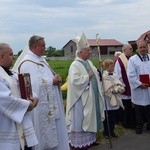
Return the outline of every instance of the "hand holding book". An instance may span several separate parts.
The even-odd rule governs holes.
[[[29,102],[30,100],[30,103],[28,109],[28,111],[30,111],[36,107],[38,103],[38,101],[39,101],[37,97],[32,97],[34,98],[30,98]]]
[[[30,99],[32,102],[35,108],[37,106],[39,99],[36,97],[32,97],[34,98],[30,98]]]
[[[57,74],[56,74],[53,79],[53,85],[58,85],[59,87],[62,81],[62,78]]]
[[[143,83],[139,86],[142,88],[145,88],[150,87],[150,78],[149,74],[143,74],[139,75],[140,81]]]
[[[29,73],[25,73],[23,74],[18,74],[19,84],[20,88],[21,98],[25,99],[29,99],[32,98],[32,89],[30,75]]]

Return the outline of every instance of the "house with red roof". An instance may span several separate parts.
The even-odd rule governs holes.
[[[150,54],[150,30],[144,33],[136,40],[132,41],[128,41],[132,46],[135,51],[137,48],[137,44],[136,46],[137,41],[141,40],[145,40],[147,42],[148,46],[148,51]]]
[[[121,51],[123,44],[120,42],[114,39],[88,39],[89,44],[91,49],[92,55],[92,57],[98,57],[99,55],[99,51],[100,49],[100,54],[103,55],[112,55],[117,51]],[[77,51],[76,43],[75,39],[72,39],[66,44],[65,45],[62,49],[64,50],[64,56],[69,58],[73,58],[75,57],[76,49]]]
[[[137,40],[137,41],[141,40],[145,40],[147,42],[148,46],[148,51],[150,54],[150,30],[146,32],[141,35]]]

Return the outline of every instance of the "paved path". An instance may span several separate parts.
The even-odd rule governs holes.
[[[140,135],[135,134],[135,132],[134,131],[130,131],[128,135],[125,135],[121,137],[116,140],[112,140],[112,150],[150,150],[150,131],[148,131],[144,130]],[[93,147],[92,147],[88,150],[111,150],[109,144],[104,144],[106,145],[101,145]]]

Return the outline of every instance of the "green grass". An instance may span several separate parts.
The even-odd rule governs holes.
[[[60,61],[56,60],[51,60],[47,62],[49,63],[49,64],[52,69],[58,74],[62,77],[62,84],[66,82],[66,77],[68,76],[68,72],[70,65],[72,62],[72,60],[58,60]],[[68,91],[62,91],[62,95],[64,100],[66,100],[67,92]]]
[[[70,66],[73,61],[74,60],[49,60],[48,62],[53,71],[60,75],[62,78],[62,84],[66,82],[66,78],[68,75],[68,71]],[[97,69],[99,61],[97,60],[91,60],[92,62],[95,66]],[[62,91],[63,98],[65,101],[67,93],[66,91]]]
[[[67,78],[69,68],[71,63],[72,63],[73,60],[49,60],[48,62],[51,68],[58,74],[62,77],[62,82],[63,84],[66,80],[66,76]],[[110,58],[110,59],[114,59],[114,56],[112,55],[102,55],[101,58],[103,60]],[[93,59],[91,60],[97,69],[98,67],[99,62],[98,57],[97,59]]]
[[[68,71],[71,64],[73,60],[49,60],[48,62],[51,68],[58,74],[62,77],[62,83],[65,83],[67,75],[68,75]],[[92,61],[96,68],[98,67],[98,60],[92,60]]]
[[[60,61],[56,60],[52,60],[48,61],[49,64],[52,69],[58,74],[62,77],[62,82],[63,84],[66,80],[67,74],[68,76],[68,71],[69,67],[72,62],[72,60],[58,60]]]
[[[53,71],[60,75],[62,78],[62,84],[66,82],[66,78],[68,75],[68,71],[71,64],[73,60],[49,60],[48,62]],[[67,91],[62,91],[62,95],[64,100],[65,100],[67,95]],[[97,67],[98,65],[98,61],[96,60],[92,60],[93,64]]]

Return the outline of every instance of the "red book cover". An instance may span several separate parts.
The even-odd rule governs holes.
[[[20,88],[21,98],[26,99],[30,99],[32,96],[32,90],[31,83],[30,74],[29,73],[26,73],[22,74],[18,74],[19,84]]]
[[[141,74],[143,75],[139,75],[140,79],[141,82],[149,85],[150,88],[150,78],[149,74]]]

